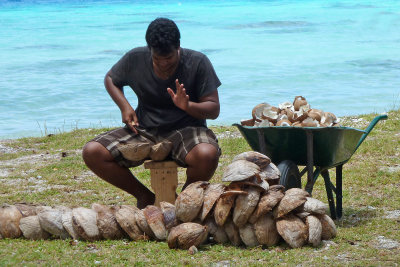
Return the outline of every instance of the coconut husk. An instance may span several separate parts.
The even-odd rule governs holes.
[[[254,228],[257,239],[260,244],[268,246],[272,246],[277,244],[279,242],[280,238],[279,234],[276,227],[276,223],[271,213],[269,213],[262,215],[254,224]]]
[[[203,181],[198,181],[187,186],[186,189],[179,194],[175,202],[176,211],[176,215],[177,219],[183,222],[189,222],[195,219],[199,213],[202,207],[204,198],[204,190],[210,183]]]
[[[321,124],[323,124],[327,126],[331,126],[336,123],[338,122],[336,117],[333,113],[329,112],[324,112],[324,113],[321,118]]]
[[[172,142],[171,142],[167,140],[163,140],[163,141],[156,144],[152,146],[151,147],[149,154],[150,158],[155,161],[161,161],[165,159],[168,156],[172,149]]]
[[[262,195],[256,208],[253,213],[251,223],[255,223],[256,220],[262,216],[272,211],[272,210],[281,200],[284,196],[284,186],[280,185],[275,185],[270,187],[270,188],[267,192]]]
[[[207,238],[207,227],[196,223],[187,222],[189,223],[183,223],[177,226],[172,228],[168,236],[168,244],[169,248],[189,249],[192,246],[197,246],[203,243]]]
[[[306,197],[308,197],[309,193],[302,189],[298,188],[291,188],[285,192],[285,196],[282,198],[280,202],[276,208],[276,218],[279,218],[287,214],[291,211],[302,205],[306,202]]]
[[[317,215],[317,217],[320,221],[322,226],[322,230],[321,237],[323,240],[327,240],[331,239],[335,237],[337,233],[337,230],[334,221],[328,215],[324,214],[325,215]]]
[[[306,217],[312,214],[308,213],[310,212],[306,212],[302,211],[304,212],[296,212],[296,213],[295,215],[304,221],[305,221]]]
[[[25,203],[18,203],[14,204],[21,213],[23,218],[24,217],[25,217],[37,215],[36,206],[27,204]]]
[[[42,229],[58,238],[65,239],[70,237],[69,233],[68,232],[64,227],[62,221],[62,217],[63,211],[60,209],[55,209],[57,208],[50,210],[46,210],[38,213],[37,217],[38,216],[40,224],[42,228]],[[63,209],[66,210],[68,209]]]
[[[306,119],[308,115],[307,113],[300,110],[299,111],[295,111],[293,117],[294,122],[301,122]],[[292,127],[294,124],[293,122]]]
[[[270,158],[267,156],[261,153],[254,151],[249,151],[238,154],[234,157],[232,161],[233,162],[237,160],[246,160],[256,164],[256,165],[260,167],[260,169],[266,168],[271,162]]]
[[[207,216],[210,212],[216,202],[220,197],[222,193],[224,193],[226,186],[223,184],[210,184],[206,189],[204,192],[204,198],[202,210],[200,214],[200,220],[203,221]]]
[[[69,234],[73,239],[79,239],[79,234],[75,231],[73,227],[72,216],[72,210],[70,210],[62,213],[62,223],[64,228]]]
[[[148,223],[144,214],[143,210],[137,209],[134,211],[135,215],[135,221],[141,232],[141,235],[148,237],[151,239],[155,239],[156,237],[150,227]],[[166,203],[170,204],[167,202],[166,202]]]
[[[97,226],[97,214],[94,210],[82,207],[79,207],[72,209],[72,225],[75,232],[78,233],[79,237],[85,240],[92,241],[98,240],[102,237]]]
[[[292,124],[289,119],[281,119],[283,120],[279,120],[276,124],[276,126],[291,126]]]
[[[248,119],[246,120],[241,120],[240,122],[242,126],[254,126],[255,120],[256,119]]]
[[[230,213],[231,209],[234,204],[237,195],[243,194],[247,195],[248,193],[244,191],[225,191],[220,197],[217,201],[216,206],[215,204],[214,215],[215,221],[218,226],[223,226]]]
[[[322,225],[320,221],[317,217],[311,215],[306,217],[306,223],[308,230],[308,243],[314,246],[315,247],[319,246],[321,242],[322,232]]]
[[[168,202],[166,202],[162,201],[161,203],[160,201],[160,207],[163,213],[165,226],[168,232],[173,226],[174,228],[177,224],[178,226],[178,221],[176,217],[176,209],[174,205]]]
[[[261,188],[261,190],[266,192],[267,191],[269,190],[269,186],[268,182],[263,179],[261,179],[259,175],[257,175],[249,179],[249,181],[253,187],[254,186]]]
[[[307,105],[308,104],[305,98],[301,96],[296,96],[294,100],[293,105],[295,111],[299,111],[301,106]]]
[[[308,117],[309,117],[320,122],[324,112],[320,110],[316,109],[311,109],[306,113],[308,113]]]
[[[121,144],[117,146],[119,151],[120,151],[124,158],[133,161],[140,161],[145,159],[148,158],[151,150],[152,144],[151,142],[135,142],[137,143]]]
[[[115,216],[118,223],[121,227],[129,236],[132,240],[147,240],[148,238],[139,227],[137,224],[136,219],[136,211],[138,210],[135,206],[122,205],[120,209],[116,211]]]
[[[254,187],[250,187],[245,191],[249,194],[245,195],[240,195],[236,198],[234,210],[233,208],[233,221],[239,228],[245,225],[256,207],[259,200],[260,194],[260,190]]]
[[[301,127],[301,122],[299,121],[295,121],[297,122],[293,122],[292,127]]]
[[[154,234],[158,240],[166,240],[167,236],[167,231],[164,222],[164,216],[162,211],[159,207],[152,205],[148,205],[143,211],[145,217],[147,222]]]
[[[237,160],[232,162],[232,163],[228,165],[223,175],[222,181],[226,182],[241,181],[248,179],[252,177],[260,172],[260,170],[259,166],[254,163],[251,162],[246,160]]]
[[[50,236],[50,234],[41,228],[43,227],[40,226],[39,217],[36,215],[32,216],[29,216],[21,218],[19,226],[22,232],[24,237],[27,239],[33,240],[37,240],[48,239]]]
[[[54,209],[50,206],[46,206],[42,205],[41,206],[37,206],[36,209],[36,214],[37,214],[43,211],[51,210]]]
[[[276,123],[280,112],[279,108],[273,106],[269,106],[264,108],[262,114],[262,118],[263,120],[267,120],[273,123]]]
[[[261,169],[261,170],[258,175],[259,175],[260,178],[267,181],[270,186],[274,185],[278,185],[280,180],[280,172],[276,165],[275,164],[271,162],[266,168]]]
[[[235,225],[231,219],[230,217],[229,219],[227,219],[223,227],[224,227],[225,232],[227,235],[231,243],[235,246],[240,246],[242,242],[239,231],[238,227]]]
[[[274,126],[274,124],[266,119],[262,120],[256,120],[254,126],[259,127],[265,127]]]
[[[205,225],[207,226],[207,230],[209,235],[212,239],[215,242],[221,244],[228,243],[229,241],[229,239],[225,232],[224,227],[220,226],[217,225],[212,217],[208,217],[205,221]]]
[[[0,207],[0,235],[4,238],[16,238],[21,237],[22,233],[19,227],[19,223],[22,216],[21,212],[17,209],[17,207],[13,205],[8,205],[6,204]]]
[[[319,127],[319,123],[318,121],[313,119],[309,117],[305,119],[301,122],[301,126],[304,127]]]
[[[262,115],[264,108],[270,106],[269,104],[265,103],[261,103],[257,105],[253,108],[252,112],[252,116],[254,120],[262,120]]]
[[[254,247],[259,245],[259,243],[257,239],[253,225],[249,223],[246,223],[245,225],[239,228],[239,231],[240,237],[244,244],[248,247]]]
[[[124,237],[125,233],[118,223],[115,217],[115,213],[120,208],[115,206],[111,207],[95,203],[90,207],[97,212],[97,225],[99,229],[101,236],[106,239],[120,239]]]
[[[322,214],[320,215],[326,214],[327,208],[328,210],[328,205],[319,200],[315,199],[316,198],[307,197],[302,209],[304,212],[308,212],[312,214]]]
[[[284,102],[278,105],[278,106],[280,110],[283,110],[290,109],[294,108],[292,103],[288,102]]]
[[[308,239],[308,230],[306,225],[301,219],[296,216],[292,214],[289,214],[282,218],[277,220],[276,224],[278,233],[279,233],[289,246],[293,248],[297,248],[302,246],[306,244]]]

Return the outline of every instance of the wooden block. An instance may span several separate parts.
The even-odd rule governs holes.
[[[178,165],[172,161],[165,161],[159,162],[151,161],[147,161],[143,164],[146,169],[150,169],[151,182],[151,186],[154,191],[156,196],[155,203],[156,206],[161,206],[158,204],[162,201],[165,201],[175,205],[176,189],[178,184],[178,180],[177,169]]]

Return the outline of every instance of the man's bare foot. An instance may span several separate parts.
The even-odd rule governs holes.
[[[155,196],[153,193],[151,196],[147,197],[142,197],[139,199],[137,199],[137,207],[140,209],[142,209],[149,205],[154,205],[155,201]]]

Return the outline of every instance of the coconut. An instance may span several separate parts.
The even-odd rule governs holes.
[[[79,238],[79,234],[75,231],[73,227],[72,216],[72,210],[70,210],[62,213],[62,218],[61,216],[62,223],[64,228],[73,239],[77,239]]]
[[[18,203],[14,204],[21,213],[23,218],[24,217],[25,217],[37,215],[36,206],[27,204],[25,203]]]
[[[320,242],[321,244],[322,229],[322,225],[320,221],[317,217],[311,215],[306,217],[306,223],[308,230],[308,243],[313,245],[315,247],[319,246]]]
[[[279,234],[277,230],[275,221],[271,213],[267,213],[267,214],[261,216],[254,224],[255,233],[258,241],[260,244],[270,246],[276,245],[279,242],[280,238]]]
[[[225,232],[224,227],[216,225],[215,221],[214,220],[212,217],[208,217],[205,221],[205,225],[207,226],[208,233],[212,238],[212,239],[214,242],[222,244],[230,242],[229,241],[229,239]]]
[[[121,227],[129,236],[132,240],[148,240],[147,236],[143,234],[143,232],[138,226],[136,222],[136,212],[137,208],[133,206],[123,205],[122,205],[120,209],[116,211],[115,216],[118,223]]]
[[[74,230],[79,236],[85,240],[92,241],[98,240],[102,237],[97,226],[97,214],[94,210],[82,207],[72,209],[72,225]]]
[[[171,142],[168,140],[163,140],[163,141],[156,144],[152,146],[151,147],[149,155],[152,160],[157,161],[161,161],[165,159],[168,156],[172,149],[172,142]]]
[[[292,214],[289,214],[282,218],[277,220],[276,224],[278,232],[286,242],[290,246],[293,248],[297,248],[302,246],[307,243],[308,237],[308,230],[306,225],[301,219],[296,216]]]
[[[244,152],[237,155],[233,158],[232,162],[239,160],[246,160],[256,164],[260,169],[266,168],[271,162],[270,158],[267,156],[261,153],[254,151],[246,151],[248,152]]]
[[[204,192],[204,199],[202,211],[201,210],[200,217],[201,221],[205,221],[204,220],[211,210],[216,202],[224,191],[226,186],[222,184],[210,184]]]
[[[156,238],[148,223],[144,214],[143,210],[137,209],[135,209],[135,221],[141,232],[141,235],[150,237],[150,238],[154,239]],[[171,205],[173,205],[167,202],[163,202],[163,203],[167,203]],[[161,202],[160,203],[161,205]]]
[[[145,159],[148,158],[151,150],[152,144],[151,142],[144,142],[138,141],[138,142],[126,144],[121,144],[117,146],[119,151],[120,151],[124,158],[133,161],[140,161]]]
[[[259,127],[265,127],[274,126],[274,124],[266,119],[264,120],[259,120],[255,121],[255,122],[254,126]]]
[[[210,183],[203,181],[198,181],[187,186],[184,191],[179,194],[175,202],[176,212],[176,217],[183,222],[189,222],[196,218],[200,211],[202,207],[204,198],[204,190]]]
[[[257,105],[253,108],[252,112],[252,116],[254,120],[261,120],[263,111],[265,107],[271,106],[269,104],[265,103],[261,103]]]
[[[235,246],[239,246],[242,242],[241,238],[240,237],[239,229],[237,227],[230,218],[228,219],[227,219],[224,225],[224,229],[231,243]]]
[[[304,127],[319,127],[319,123],[318,121],[313,119],[309,117],[305,119],[301,122],[301,126]]]
[[[331,218],[327,215],[326,214],[322,215],[317,215],[318,218],[321,222],[322,226],[322,230],[321,237],[323,240],[327,240],[331,239],[335,237],[337,233],[337,230],[335,224]]]
[[[300,122],[307,118],[308,114],[307,116],[307,113],[300,110],[301,111],[295,111],[293,116],[293,120],[296,122]],[[292,125],[293,127],[294,122]]]
[[[168,202],[163,201],[161,202],[160,203],[160,207],[162,211],[164,219],[165,226],[168,231],[173,227],[174,227],[179,224],[176,218],[176,209],[174,205]]]
[[[159,240],[165,240],[167,237],[167,231],[165,227],[164,221],[164,217],[162,211],[159,207],[152,205],[148,205],[144,210],[143,208],[143,212],[148,224],[156,237]]]
[[[292,103],[288,102],[284,102],[278,105],[278,106],[280,110],[283,110],[290,109],[294,108]]]
[[[299,111],[301,106],[307,105],[307,102],[305,98],[301,96],[296,96],[294,100],[293,105],[295,111]]]
[[[297,121],[293,123],[292,126],[293,127],[301,127],[301,122],[299,121]]]
[[[267,106],[269,107],[265,107],[262,113],[262,118],[263,120],[267,120],[273,123],[276,123],[280,112],[279,108],[271,106]]]
[[[280,180],[280,172],[276,165],[271,162],[266,168],[262,169],[261,170],[259,174],[260,178],[267,181],[271,187],[273,185],[278,185]]]
[[[279,120],[276,124],[276,126],[290,126],[293,124],[287,119],[281,119],[283,120]]]
[[[309,117],[320,122],[324,112],[320,110],[316,109],[311,109],[306,113],[308,113],[308,117]]]
[[[260,195],[260,191],[258,188],[254,187],[250,187],[245,191],[249,194],[245,195],[240,195],[236,198],[234,210],[233,208],[233,221],[239,228],[245,225],[251,215],[256,207],[259,200]]]
[[[249,223],[246,223],[245,225],[239,228],[239,231],[240,237],[243,242],[247,247],[251,247],[258,246],[259,244],[259,243],[256,236],[253,225]]]
[[[242,126],[254,126],[255,120],[256,119],[249,119],[247,120],[241,120],[240,122]]]
[[[280,185],[273,185],[275,186],[271,186],[269,190],[261,196],[260,200],[252,216],[253,218],[255,217],[254,221],[251,223],[254,223],[257,219],[271,211],[284,196],[284,186]]]
[[[328,209],[328,205],[319,200],[315,199],[316,198],[307,197],[303,207],[303,211],[308,212],[314,214],[321,214],[321,215],[325,214],[327,209]]]
[[[173,248],[188,249],[192,246],[197,246],[201,244],[206,240],[207,236],[207,227],[196,223],[183,223],[177,226],[172,228],[168,236],[168,244],[169,248]]]
[[[17,207],[13,205],[8,205],[6,204],[0,207],[0,235],[4,238],[16,238],[21,237],[22,233],[19,227],[19,223],[22,216],[21,212],[19,211]]]
[[[323,124],[327,126],[331,126],[336,123],[338,122],[336,116],[332,113],[328,112],[324,112],[323,116],[321,118],[321,124]]]
[[[32,216],[29,216],[21,218],[19,226],[23,234],[23,235],[26,239],[35,240],[48,239],[50,236],[50,234],[41,228],[39,220],[39,217],[36,215]]]
[[[237,161],[233,161],[230,165],[228,165],[223,175],[223,177],[222,181],[226,181],[224,182],[231,181],[229,182],[236,181],[240,181],[248,179],[252,177],[260,172],[260,167],[254,163],[251,162],[246,160],[235,160]]]
[[[302,189],[298,188],[291,188],[285,192],[285,195],[280,202],[276,208],[276,218],[279,218],[283,216],[300,206],[306,202],[306,197],[308,197],[309,193]]]
[[[114,207],[109,207],[105,205],[95,203],[93,204],[92,205],[92,209],[97,212],[97,225],[101,234],[103,238],[108,239],[119,239],[124,237],[124,232],[120,226],[119,225],[115,217],[115,212],[120,208]]]
[[[53,209],[51,210],[46,210],[38,213],[37,217],[38,216],[41,227],[47,232],[53,235],[58,238],[65,239],[70,237],[69,233],[68,232],[64,227],[62,221],[62,217],[63,211],[60,209]],[[68,209],[63,209],[66,210]]]
[[[241,191],[225,191],[220,197],[217,201],[214,211],[214,217],[217,225],[219,226],[223,226],[230,213],[231,209],[234,204],[237,195],[244,194],[248,194],[247,192]]]
[[[269,187],[269,186],[268,182],[263,179],[261,179],[259,175],[257,175],[249,179],[249,181],[252,186],[256,186],[261,188],[262,191],[268,191]]]

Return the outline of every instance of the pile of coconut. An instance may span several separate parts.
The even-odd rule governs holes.
[[[252,110],[252,119],[242,120],[241,123],[244,126],[255,126],[259,127],[278,126],[310,127],[322,127],[339,126],[337,117],[333,113],[324,111],[317,109],[311,109],[310,105],[304,97],[300,96],[296,96],[293,102],[285,102],[278,105],[278,108],[267,103],[261,103],[255,106]]]
[[[327,205],[316,199],[310,197],[306,191],[296,188],[285,191],[283,186],[279,185],[279,171],[269,158],[262,154],[250,151],[237,155],[224,173],[223,181],[230,184],[212,184],[203,181],[192,183],[178,196],[174,205],[167,202],[161,202],[159,207],[150,205],[143,209],[130,205],[112,206],[93,204],[90,209],[82,207],[72,208],[61,206],[54,207],[24,204],[4,205],[0,208],[0,238],[17,238],[22,236],[33,240],[53,238],[67,238],[89,240],[129,238],[133,240],[167,240],[169,248],[197,250],[197,246],[207,242],[230,243],[236,246],[244,245],[250,247],[261,245],[270,246],[278,244],[282,238],[288,245],[294,248],[310,244],[317,247],[323,239],[330,239],[336,235],[336,228],[334,223],[326,213]]]

